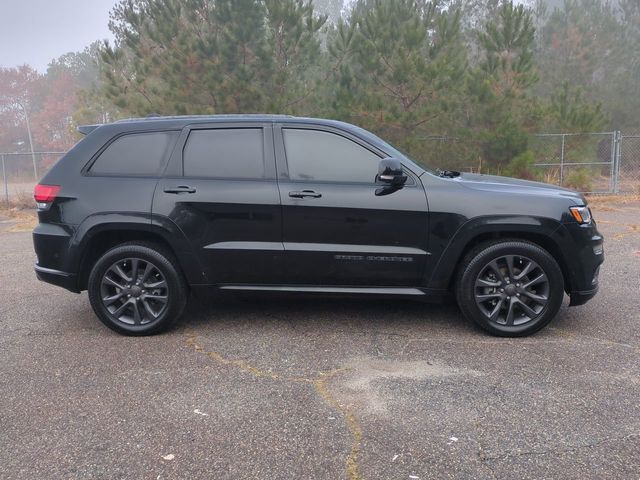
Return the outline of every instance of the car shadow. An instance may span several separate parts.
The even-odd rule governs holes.
[[[411,331],[422,330],[425,335],[446,330],[455,335],[456,331],[468,334],[483,334],[477,327],[465,319],[455,304],[451,302],[435,303],[404,299],[312,297],[275,295],[271,296],[246,294],[239,296],[222,296],[211,299],[192,298],[176,328],[185,327],[205,332],[211,325],[256,324],[267,325],[272,328],[280,326],[290,329],[312,329],[318,332],[339,329],[380,331],[385,330]]]

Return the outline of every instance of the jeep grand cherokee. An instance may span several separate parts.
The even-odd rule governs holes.
[[[40,221],[33,234],[37,258],[37,278],[75,292],[88,291],[89,300],[98,318],[112,329],[131,336],[158,333],[180,317],[190,292],[207,294],[213,291],[257,291],[390,296],[421,299],[443,298],[453,293],[464,315],[495,335],[522,336],[538,331],[555,317],[567,292],[572,306],[583,304],[597,293],[599,265],[603,262],[603,242],[583,195],[547,184],[493,176],[425,169],[377,136],[357,127],[336,121],[278,116],[240,115],[133,119],[79,129],[87,135],[50,170],[34,191]]]

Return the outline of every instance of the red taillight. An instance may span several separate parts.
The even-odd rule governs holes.
[[[60,186],[46,185],[39,184],[35,186],[34,193],[34,198],[37,203],[48,203],[53,202],[58,194],[61,188]]]

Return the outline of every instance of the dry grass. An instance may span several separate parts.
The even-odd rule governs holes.
[[[26,193],[20,193],[10,197],[9,202],[4,201],[0,201],[0,217],[10,221],[5,228],[0,227],[0,231],[11,232],[23,232],[32,230],[37,225],[37,216],[35,208],[35,203],[32,196]]]
[[[33,210],[35,207],[35,203],[34,198],[32,193],[24,192],[18,192],[9,196],[9,202],[3,201],[0,204],[4,208],[10,208],[25,209],[23,210],[29,209]]]
[[[588,201],[590,206],[601,209],[605,208],[605,209],[618,206],[633,204],[640,202],[640,193],[636,194],[626,195],[591,195],[587,196]]]

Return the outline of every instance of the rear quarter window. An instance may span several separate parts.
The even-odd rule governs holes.
[[[91,166],[89,172],[95,175],[154,176],[159,174],[162,167],[170,154],[180,132],[164,132],[142,133],[122,135],[115,140],[105,149]]]

